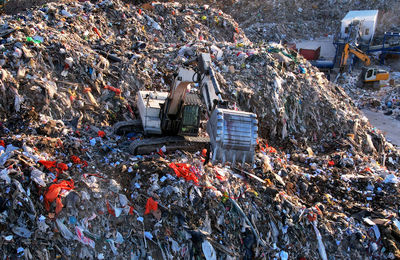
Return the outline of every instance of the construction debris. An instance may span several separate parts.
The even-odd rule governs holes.
[[[377,130],[373,128],[341,87],[331,82],[299,54],[279,44],[254,45],[232,17],[213,7],[177,3],[127,4],[117,0],[94,3],[87,1],[49,3],[39,8],[12,16],[4,14],[0,19],[2,36],[0,63],[1,67],[0,134],[0,237],[2,258],[49,259],[190,259],[198,257],[204,259],[313,259],[400,258],[399,187],[400,152]],[[141,138],[141,133],[133,132],[121,136],[114,134],[112,127],[118,121],[135,119],[135,96],[138,90],[169,90],[174,74],[180,66],[193,67],[192,59],[201,51],[211,52],[218,80],[226,98],[238,109],[256,113],[259,121],[259,137],[254,164],[204,164],[206,157],[203,152],[165,151],[148,155],[131,155],[127,148],[134,138]]]

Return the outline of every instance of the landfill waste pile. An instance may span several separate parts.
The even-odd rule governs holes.
[[[389,81],[381,83],[379,88],[364,88],[359,86],[359,72],[360,71],[356,70],[351,73],[347,73],[341,78],[337,81],[343,88],[346,92],[352,99],[356,107],[362,109],[366,108],[375,110],[380,111],[385,115],[390,116],[400,121],[400,72],[391,72],[390,75],[391,82]]]
[[[253,42],[286,41],[317,38],[326,35],[334,35],[339,27],[341,20],[346,13],[351,10],[364,10],[379,9],[381,13],[377,27],[377,34],[387,31],[396,31],[397,27],[392,26],[400,23],[400,17],[397,15],[400,10],[400,6],[397,0],[379,0],[375,1],[343,0],[333,0],[325,1],[321,0],[311,1],[303,0],[297,1],[291,0],[271,1],[249,0],[225,0],[221,1],[205,0],[195,0],[195,2],[212,6],[217,6],[226,13],[231,15],[239,24],[246,34]],[[191,0],[180,0],[179,2],[194,2]]]
[[[118,0],[97,2],[49,3],[35,10],[1,16],[1,35],[0,168],[0,256],[4,259],[194,259],[315,259],[400,258],[399,183],[400,152],[367,122],[342,88],[328,81],[325,76],[298,54],[278,44],[254,45],[230,16],[212,7],[175,3],[159,3],[132,5]],[[175,72],[182,66],[190,66],[192,60],[200,50],[211,52],[218,81],[232,107],[256,113],[259,121],[259,137],[254,164],[204,164],[206,151],[202,150],[192,154],[184,151],[170,151],[160,148],[156,154],[131,156],[126,150],[130,142],[142,135],[134,132],[120,137],[112,132],[114,122],[135,118],[135,95],[138,90],[168,90]]]

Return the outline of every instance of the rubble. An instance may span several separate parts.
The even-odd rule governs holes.
[[[237,23],[228,15],[213,7],[174,3],[154,3],[135,6],[118,1],[49,3],[40,8],[14,15],[2,15],[1,70],[0,133],[0,237],[2,258],[125,259],[189,259],[194,258],[217,259],[263,259],[400,258],[399,189],[400,152],[377,131],[373,129],[341,87],[328,81],[325,76],[299,55],[279,44],[257,45],[251,42]],[[134,119],[135,95],[138,90],[168,90],[174,73],[181,66],[189,66],[196,53],[202,51],[211,51],[218,80],[232,106],[257,113],[259,121],[259,141],[254,164],[205,164],[202,151],[192,154],[182,151],[168,151],[158,154],[132,156],[127,151],[127,146],[139,133],[117,136],[111,128],[116,121]]]
[[[393,71],[390,74],[390,80],[381,83],[379,87],[373,89],[360,87],[358,83],[358,79],[359,71],[355,70],[350,73],[346,73],[342,78],[337,81],[343,88],[353,100],[355,105],[360,109],[371,109],[376,110],[381,112],[385,115],[390,116],[395,119],[400,120],[400,83],[398,73],[399,72]]]
[[[210,0],[196,0],[195,2],[212,6],[216,6],[226,13],[231,15],[239,24],[249,39],[255,43],[264,42],[289,42],[300,39],[314,39],[326,35],[335,35],[342,19],[344,14],[351,10],[361,10],[380,9],[380,14],[378,24],[378,32],[383,33],[386,31],[397,30],[397,26],[400,21],[397,13],[400,8],[396,0],[361,1],[353,0],[340,1],[336,0],[324,1],[308,1],[304,0],[296,1],[287,0],[279,1],[237,0],[212,1]],[[193,1],[181,0],[179,2],[193,3]]]

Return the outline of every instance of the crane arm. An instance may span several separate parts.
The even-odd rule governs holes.
[[[179,113],[180,107],[185,98],[185,97],[187,90],[189,84],[193,83],[193,78],[196,73],[194,71],[182,68],[180,68],[177,77],[175,77],[173,85],[168,96],[168,100],[167,105],[165,108],[168,115],[176,115]]]
[[[371,62],[369,56],[359,49],[350,45],[349,43],[346,43],[341,57],[340,68],[343,70],[346,65],[347,65],[347,61],[349,56],[349,52],[353,54],[361,60],[363,61],[364,65],[369,66]]]
[[[364,53],[364,52],[357,48],[353,47],[352,47],[348,50],[355,55],[361,60],[363,61],[364,65],[369,66],[371,63],[370,59],[367,54]]]
[[[196,72],[182,68],[179,69],[178,76],[175,78],[173,86],[169,94],[167,104],[164,111],[170,116],[176,115],[179,113],[180,107],[185,97],[188,85],[194,82],[199,83],[203,99],[207,109],[208,114],[211,114],[214,109],[218,106],[222,107],[226,107],[226,101],[223,100],[221,95],[222,93],[216,78],[211,63],[211,58],[209,53],[201,53],[198,58],[198,67]]]

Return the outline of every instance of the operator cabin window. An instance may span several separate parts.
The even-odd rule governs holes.
[[[345,27],[345,33],[348,34],[349,32],[349,27]]]
[[[369,28],[366,28],[365,31],[365,35],[369,35]]]
[[[186,126],[195,126],[197,125],[199,109],[198,110],[198,106],[185,106],[184,108],[183,121],[183,125]]]
[[[371,68],[369,71],[368,69],[367,78],[368,78],[372,76],[373,71]]]

